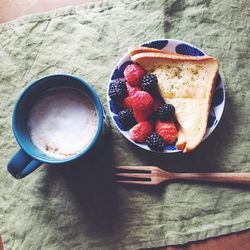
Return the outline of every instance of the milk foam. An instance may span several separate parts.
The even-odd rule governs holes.
[[[85,148],[86,148],[93,139],[97,131],[98,121],[97,111],[92,100],[84,94],[69,88],[62,88],[60,89],[56,89],[49,91],[37,100],[31,110],[28,121],[28,126],[32,142],[43,152],[47,155],[53,158],[61,159],[70,157],[79,153]]]

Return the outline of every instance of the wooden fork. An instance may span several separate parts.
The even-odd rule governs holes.
[[[116,182],[126,184],[151,185],[153,186],[158,185],[163,182],[173,180],[190,180],[212,182],[227,183],[250,184],[250,173],[180,173],[168,172],[163,170],[158,167],[154,166],[119,166],[115,167],[117,172],[115,174],[117,178]]]

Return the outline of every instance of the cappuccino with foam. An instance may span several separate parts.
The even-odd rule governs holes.
[[[98,125],[98,116],[96,108],[94,104],[90,98],[82,92],[69,88],[62,88],[58,89],[54,89],[47,92],[36,101],[30,112],[28,120],[28,127],[31,139],[34,145],[45,154],[53,158],[59,159],[63,159],[74,156],[84,150],[92,141],[97,131]]]

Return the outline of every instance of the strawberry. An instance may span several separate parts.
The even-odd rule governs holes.
[[[156,124],[155,129],[158,134],[164,139],[167,144],[171,144],[175,142],[176,141],[178,136],[177,134],[177,130],[175,124],[171,121],[161,122],[163,121],[157,121]]]
[[[144,142],[148,136],[152,133],[153,128],[150,122],[148,121],[144,121],[142,122],[141,122],[136,125],[129,130],[130,137],[133,141],[138,142]]]
[[[144,69],[138,65],[136,64],[131,64],[127,66],[124,71],[124,75],[126,80],[129,84],[130,86],[139,87],[141,84],[141,80],[143,77],[145,73]]]
[[[133,96],[132,103],[132,107],[136,120],[138,123],[144,121],[148,120],[148,119],[152,112],[153,104],[153,98],[148,92],[144,91],[137,91]]]

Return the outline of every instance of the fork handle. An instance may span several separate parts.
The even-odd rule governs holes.
[[[231,183],[246,184],[250,184],[250,173],[175,173],[172,175],[172,179],[185,180],[194,180],[211,182],[226,183]]]

